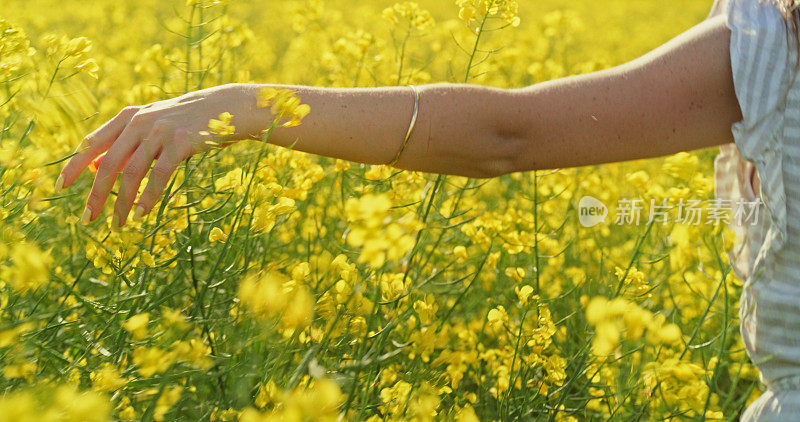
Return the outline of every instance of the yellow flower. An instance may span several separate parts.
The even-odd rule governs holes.
[[[518,5],[516,0],[456,0],[456,4],[459,8],[458,17],[469,25],[474,20],[480,20],[487,16],[498,16],[505,22],[514,27],[519,26],[520,20],[518,13]]]
[[[256,316],[261,317],[266,317],[275,316],[285,308],[287,298],[287,292],[284,286],[290,279],[284,275],[275,271],[271,271],[262,275],[256,274],[248,274],[240,283],[237,295],[242,305]]]
[[[506,276],[508,276],[512,278],[518,282],[522,282],[526,275],[526,270],[521,267],[510,267],[506,268],[504,272]]]
[[[79,71],[85,72],[93,78],[98,80],[98,76],[99,66],[95,59],[87,59],[76,65],[75,64],[75,69]]]
[[[19,325],[13,328],[5,330],[0,333],[0,348],[7,347],[12,345],[18,341],[19,336],[29,332],[34,329],[34,323],[28,322]]]
[[[289,119],[289,121],[279,125],[285,127],[291,127],[299,125],[304,117],[310,113],[310,106],[307,104],[302,104],[300,99],[292,89],[280,89],[272,87],[262,87],[257,94],[257,106],[260,108],[270,107],[270,110],[276,123],[283,119]]]
[[[87,53],[91,50],[92,46],[92,42],[88,38],[84,37],[77,37],[69,41],[66,46],[65,53],[68,56],[81,56]]]
[[[218,178],[214,182],[215,189],[218,191],[225,191],[229,189],[235,189],[237,194],[244,192],[244,184],[248,181],[244,179],[243,171],[239,166],[227,172],[223,177]]]
[[[467,260],[468,256],[467,251],[465,247],[461,245],[459,245],[454,247],[453,252],[453,254],[458,258],[459,262],[463,262]]]
[[[267,232],[274,228],[276,221],[276,215],[267,207],[262,206],[255,209],[253,215],[253,219],[250,228],[250,230],[256,233]]]
[[[225,243],[227,239],[227,235],[218,227],[213,227],[210,232],[209,235],[209,241],[212,242],[216,242]]]
[[[389,178],[392,175],[393,169],[392,167],[384,165],[371,165],[368,170],[364,173],[364,177],[369,180],[380,180]]]
[[[388,213],[391,206],[391,201],[387,194],[382,194],[378,195],[372,194],[368,194],[358,198],[348,198],[345,204],[345,210],[348,221],[361,221],[366,225],[370,227],[377,227]]]
[[[120,388],[126,384],[126,382],[120,375],[119,369],[109,362],[105,363],[99,368],[91,373],[90,377],[92,381],[92,386],[101,391],[112,392]]]
[[[6,365],[3,369],[3,376],[10,379],[17,378],[25,378],[32,375],[36,373],[37,365],[32,362],[23,362],[18,364],[12,364]]]
[[[144,339],[147,335],[147,327],[149,320],[149,313],[140,313],[130,318],[123,324],[123,328],[130,333],[131,333],[134,340],[139,340]]]
[[[235,127],[230,124],[233,116],[228,112],[224,112],[219,115],[219,119],[210,119],[208,126],[210,133],[215,134],[221,136],[227,136],[235,134]]]
[[[395,25],[399,22],[398,21],[397,17],[394,12],[394,9],[390,7],[386,8],[382,11],[382,17],[387,20],[394,25]]]
[[[380,392],[380,396],[383,403],[389,407],[391,413],[396,412],[401,406],[405,406],[406,401],[412,390],[412,386],[407,382],[400,380],[391,387],[383,388]]]
[[[677,325],[673,324],[667,324],[655,329],[653,338],[651,341],[655,344],[661,344],[659,343],[679,345],[681,338],[682,334],[680,329]]]
[[[519,286],[515,287],[515,292],[522,306],[527,306],[529,299],[534,291],[532,287],[528,285]],[[538,296],[534,294],[533,298],[538,298]]]
[[[642,191],[646,191],[649,186],[650,178],[646,171],[640,170],[633,173],[629,174],[626,178],[629,183],[638,189]]]
[[[12,246],[9,256],[11,261],[11,267],[0,267],[0,279],[4,279],[9,281],[12,288],[23,293],[43,286],[49,281],[49,273],[53,260],[49,253],[43,251],[33,244],[26,242],[22,242]]]
[[[472,406],[467,403],[464,407],[457,412],[457,422],[478,422],[481,420],[477,416]]]
[[[617,266],[615,269],[615,275],[617,276],[618,280],[626,290],[626,293],[629,293],[634,296],[640,296],[648,292],[651,287],[646,279],[646,275],[635,267],[623,268]]]
[[[505,309],[501,304],[497,307],[489,311],[487,318],[490,325],[491,326],[498,330],[504,328],[508,321],[508,315]]]
[[[382,275],[380,284],[383,301],[389,302],[397,299],[406,294],[406,285],[403,283],[404,273],[391,273]]]
[[[243,422],[252,422],[268,420],[282,421],[289,420],[333,421],[341,419],[338,410],[345,397],[336,383],[328,378],[317,378],[301,383],[292,390],[283,392],[273,391],[274,386],[267,385],[268,397],[257,401],[256,405],[274,402],[275,406],[271,413],[262,413],[251,407],[246,409],[238,419]],[[261,391],[265,391],[263,385]]]
[[[207,356],[211,354],[211,348],[202,341],[198,339],[190,339],[188,340],[180,341],[173,343],[172,356],[177,360],[181,360],[191,362],[196,366],[203,369],[208,369],[212,364],[211,360]]]
[[[111,404],[106,396],[91,391],[81,392],[71,385],[63,385],[58,387],[53,395],[53,400],[52,409],[64,416],[62,420],[94,422],[107,421],[111,412]]]
[[[153,420],[158,421],[163,421],[166,413],[178,400],[182,394],[183,390],[183,387],[179,386],[165,388],[164,390],[157,400],[153,415]]]
[[[433,320],[438,309],[438,306],[435,301],[435,297],[431,294],[427,294],[424,301],[418,300],[413,304],[413,308],[420,318],[420,322],[424,325],[430,324]]]
[[[155,267],[156,263],[154,258],[150,252],[146,250],[142,250],[141,253],[141,262],[150,267]]]
[[[295,288],[291,293],[284,312],[280,321],[282,326],[293,329],[303,329],[312,322],[315,301],[307,287],[300,285]]]
[[[274,381],[270,380],[266,384],[262,384],[259,388],[255,398],[254,403],[258,408],[264,408],[269,404],[274,403],[279,396],[278,392],[278,388]]]
[[[411,233],[418,228],[418,222],[414,216],[406,216],[401,219],[394,219],[388,214],[392,204],[387,194],[367,194],[359,198],[349,198],[345,203],[345,214],[352,227],[346,238],[348,245],[362,248],[358,261],[376,268],[380,267],[388,260],[398,260],[414,247],[414,239]]]
[[[662,165],[662,171],[678,179],[688,181],[692,174],[696,171],[699,164],[699,156],[685,152],[680,152],[680,153],[667,157]]]
[[[139,374],[144,377],[149,377],[157,373],[161,373],[167,370],[174,362],[173,357],[165,351],[156,347],[138,347],[133,350],[132,361],[138,368]]]
[[[389,8],[383,9],[382,16],[395,26],[399,23],[399,18],[407,19],[412,27],[418,30],[423,31],[432,27],[435,25],[435,21],[429,11],[420,8],[419,3],[407,1],[401,3],[397,3]]]
[[[291,274],[292,279],[298,282],[302,282],[308,277],[311,272],[310,266],[308,262],[301,262],[296,266],[292,269]]]
[[[269,211],[275,215],[281,215],[289,213],[296,209],[295,203],[294,199],[282,196],[278,198],[278,202],[276,204],[269,206]]]

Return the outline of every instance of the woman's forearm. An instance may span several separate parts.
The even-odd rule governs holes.
[[[514,137],[506,136],[498,123],[504,108],[505,90],[466,84],[432,84],[419,87],[419,107],[415,127],[395,167],[410,170],[475,177],[493,177],[506,173],[518,147],[512,144]],[[295,91],[302,102],[309,105],[311,110],[299,126],[274,129],[268,141],[274,144],[310,153],[368,164],[386,164],[396,155],[410,124],[414,102],[413,91],[408,87],[354,88],[326,88],[292,85],[268,85],[277,88],[289,88]],[[271,116],[263,109],[255,108],[255,99],[258,89],[266,85],[238,84],[233,88],[252,104],[252,114],[244,124],[244,131],[252,137],[268,126]]]

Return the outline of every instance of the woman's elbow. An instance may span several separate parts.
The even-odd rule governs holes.
[[[483,155],[477,159],[478,165],[476,170],[479,175],[474,177],[483,178],[493,178],[521,171],[528,170],[529,160],[525,160],[526,141],[519,136],[498,129],[492,136],[493,140],[491,143],[493,146],[491,153]]]

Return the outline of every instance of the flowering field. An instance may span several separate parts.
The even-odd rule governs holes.
[[[236,1],[185,0],[4,0],[0,16],[0,324],[0,421],[199,420],[660,420],[665,418],[731,420],[760,393],[758,375],[742,348],[737,316],[740,288],[723,251],[733,238],[718,221],[680,222],[671,210],[663,222],[648,219],[650,200],[712,199],[714,149],[651,160],[582,168],[517,173],[488,180],[410,172],[315,156],[253,140],[213,150],[183,162],[154,211],[116,231],[110,231],[111,205],[90,225],[79,222],[94,175],[87,170],[69,190],[53,191],[58,171],[86,135],[127,105],[143,104],[218,84],[249,82],[348,87],[464,82],[511,88],[613,66],[641,55],[705,18],[712,1],[595,0],[590,2],[479,0],[401,2],[325,0]],[[590,228],[579,224],[578,201],[586,195],[609,207],[609,218]],[[632,197],[643,200],[642,220],[610,218]]]

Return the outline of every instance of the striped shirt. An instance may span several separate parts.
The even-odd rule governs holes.
[[[794,66],[798,56],[798,46],[795,35],[789,33],[776,4],[759,0],[731,0],[726,10],[727,24],[731,31],[730,50],[735,92],[744,118],[731,127],[735,143],[723,146],[715,162],[716,194],[719,198],[750,201],[758,199],[764,202],[756,225],[730,223],[738,242],[728,254],[734,270],[743,281],[739,310],[740,330],[747,353],[760,372],[760,379],[768,389],[747,408],[742,417],[743,421],[765,420],[800,421],[800,220],[796,217],[800,211],[800,80]]]

